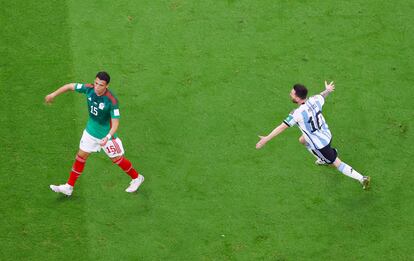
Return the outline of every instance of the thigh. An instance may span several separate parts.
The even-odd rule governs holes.
[[[122,141],[118,138],[114,139],[112,139],[107,142],[103,147],[105,152],[108,156],[108,157],[113,158],[118,157],[123,155],[125,151],[124,150],[122,143]]]
[[[79,148],[83,151],[89,153],[95,152],[99,152],[101,149],[101,147],[99,143],[100,140],[92,136],[84,130],[80,143]]]

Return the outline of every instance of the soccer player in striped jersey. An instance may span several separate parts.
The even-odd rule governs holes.
[[[300,84],[295,84],[290,93],[291,98],[294,103],[298,104],[298,108],[288,115],[286,119],[267,136],[259,136],[260,140],[256,145],[257,150],[262,148],[266,143],[289,127],[297,125],[302,133],[299,142],[303,144],[317,159],[316,164],[321,165],[329,164],[334,166],[341,172],[347,176],[359,181],[362,185],[363,189],[368,189],[370,181],[370,176],[363,176],[350,166],[340,160],[337,155],[337,150],[331,147],[332,135],[322,113],[322,109],[326,98],[330,93],[334,91],[335,87],[333,82],[328,84],[325,80],[325,90],[317,95],[307,98],[308,91],[306,87]]]
[[[74,185],[78,178],[82,173],[87,159],[92,152],[99,152],[102,148],[115,164],[116,164],[132,178],[129,186],[125,192],[135,192],[144,180],[144,177],[137,172],[133,167],[131,163],[124,155],[124,149],[121,141],[116,132],[119,126],[120,113],[118,105],[118,100],[108,88],[110,81],[110,77],[108,73],[104,72],[99,72],[96,76],[94,84],[69,83],[59,88],[45,97],[45,103],[52,103],[55,97],[63,93],[70,91],[74,91],[86,95],[87,108],[89,115],[89,119],[80,141],[79,150],[77,154],[67,183],[62,185],[50,185],[51,190],[55,192],[64,194],[68,196],[72,194]]]

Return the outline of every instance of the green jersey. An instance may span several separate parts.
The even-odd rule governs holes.
[[[101,139],[105,137],[109,133],[111,126],[111,119],[120,119],[120,114],[118,106],[118,100],[112,93],[108,88],[103,95],[99,96],[95,93],[94,86],[90,84],[86,84],[76,83],[75,86],[75,91],[81,93],[85,94],[87,98],[87,104],[89,115],[89,119],[87,123],[86,130],[89,134],[96,138]],[[116,139],[116,133],[112,136]]]

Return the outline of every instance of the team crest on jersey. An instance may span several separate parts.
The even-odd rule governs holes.
[[[103,110],[105,105],[103,104],[105,103],[99,103],[99,109]]]

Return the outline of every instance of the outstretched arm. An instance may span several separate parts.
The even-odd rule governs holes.
[[[326,80],[325,83],[325,90],[319,94],[321,95],[325,98],[332,92],[335,90],[335,86],[333,80],[332,82],[328,84]]]
[[[45,97],[45,102],[48,103],[52,103],[55,97],[70,90],[73,91],[75,90],[75,83],[69,83],[59,88],[55,91],[51,93],[46,96]]]
[[[256,145],[256,149],[260,149],[261,148],[269,141],[281,133],[290,126],[286,125],[288,124],[282,123],[272,131],[269,135],[265,136],[259,136],[260,140]]]

